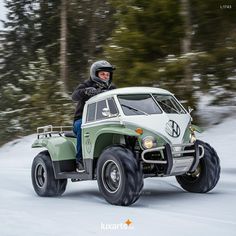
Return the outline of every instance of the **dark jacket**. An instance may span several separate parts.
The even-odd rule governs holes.
[[[97,89],[98,91],[102,91],[101,90],[97,83],[94,82],[90,79],[87,80],[80,84],[78,86],[74,91],[72,95],[72,100],[75,102],[77,102],[77,105],[75,110],[74,121],[75,121],[82,118],[83,110],[85,103],[88,99],[92,97],[93,96],[89,96],[85,93],[85,89],[89,87],[93,87]],[[107,90],[111,90],[116,88],[114,84],[110,84],[107,89]]]

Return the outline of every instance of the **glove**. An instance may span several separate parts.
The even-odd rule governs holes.
[[[101,92],[96,89],[97,88],[91,87],[87,87],[89,88],[85,88],[85,94],[89,96],[93,96],[98,94],[99,93]]]

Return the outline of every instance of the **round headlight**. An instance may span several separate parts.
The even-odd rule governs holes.
[[[151,136],[147,136],[149,137],[145,137],[142,141],[142,145],[144,149],[150,149],[156,147],[156,140]]]

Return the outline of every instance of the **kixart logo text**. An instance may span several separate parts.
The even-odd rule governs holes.
[[[133,222],[129,219],[127,220],[123,223],[117,223],[119,224],[115,223],[111,224],[101,222],[101,230],[130,230],[134,229]]]

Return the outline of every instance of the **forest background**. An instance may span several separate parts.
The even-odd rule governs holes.
[[[137,86],[152,86],[167,89],[176,95],[187,109],[188,105],[194,108],[193,116],[196,123],[202,125],[207,124],[198,111],[201,98],[208,97],[209,106],[215,106],[222,110],[228,107],[226,116],[236,112],[236,0],[190,0],[79,0],[5,0],[6,18],[2,23],[3,27],[0,32],[0,145],[16,138],[35,132],[37,127],[48,124],[57,125],[72,125],[74,108],[74,104],[70,97],[75,87],[89,76],[88,71],[92,62],[101,59],[105,59],[115,65],[114,82],[118,87]]]

